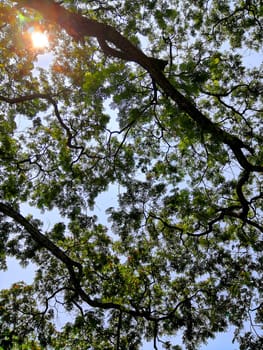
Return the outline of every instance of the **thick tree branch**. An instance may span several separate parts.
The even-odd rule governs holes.
[[[98,299],[93,299],[83,290],[81,286],[82,266],[81,264],[73,260],[57,246],[48,238],[44,235],[22,215],[10,206],[0,201],[0,211],[7,216],[13,219],[17,223],[21,225],[30,235],[34,241],[38,243],[45,248],[54,256],[65,265],[69,272],[70,279],[75,292],[81,299],[91,306],[97,308],[106,309],[104,310],[113,309],[118,310],[125,313],[129,314],[134,317],[142,317],[150,321],[157,321],[166,319],[170,317],[185,301],[185,300],[178,303],[171,313],[165,316],[159,318],[154,316],[148,311],[140,310],[137,308],[133,310],[123,305],[112,302],[102,302]],[[75,271],[76,268],[78,272]]]
[[[44,0],[40,1],[36,0],[24,0],[19,2],[19,7],[27,7],[39,11],[46,19],[59,25],[76,41],[84,41],[86,36],[92,37],[96,37],[104,53],[129,61],[133,61],[138,63],[141,65],[149,60],[159,68],[163,69],[167,63],[167,61],[148,57],[140,50],[111,26],[85,17],[79,14],[70,12],[53,0]],[[109,46],[109,42],[113,47]]]
[[[34,240],[35,241],[45,248],[68,267],[70,270],[74,271],[75,266],[81,274],[82,267],[79,263],[71,259],[59,248],[43,234],[24,217],[10,206],[0,201],[0,211],[7,216],[13,219],[17,223],[24,227]]]
[[[34,100],[35,99],[45,99],[50,100],[51,98],[51,96],[49,94],[35,93],[30,95],[25,95],[17,97],[11,98],[0,95],[0,101],[3,101],[12,105],[13,104],[21,103]]]
[[[157,318],[151,315],[151,313],[147,311],[137,309],[133,310],[123,305],[112,302],[103,302],[99,299],[93,299],[85,292],[81,286],[82,270],[82,265],[72,259],[48,238],[44,235],[33,225],[23,216],[17,211],[10,206],[0,201],[0,212],[12,219],[17,223],[21,225],[30,235],[35,242],[39,243],[39,245],[45,248],[55,257],[65,265],[69,272],[70,280],[74,289],[75,293],[84,301],[92,307],[99,308],[107,310],[112,309],[119,310],[120,312],[124,312],[134,317],[142,317],[150,321],[155,321]],[[78,270],[76,273],[76,269]]]
[[[162,60],[146,56],[143,52],[124,37],[112,26],[87,18],[79,14],[73,13],[67,10],[53,0],[37,1],[39,0],[24,0],[19,2],[19,7],[27,7],[38,11],[48,20],[54,22],[62,27],[75,41],[84,41],[86,36],[96,37],[101,47],[105,54],[126,60],[136,62],[145,69],[156,83],[163,91],[167,95],[178,105],[180,109],[188,114],[204,132],[212,134],[214,138],[229,146],[241,167],[249,171],[263,172],[263,166],[251,164],[243,152],[243,148],[253,153],[252,149],[236,136],[230,134],[215,124],[206,116],[187,98],[177,90],[174,87],[164,75],[163,70],[167,62]]]

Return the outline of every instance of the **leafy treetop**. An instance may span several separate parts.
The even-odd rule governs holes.
[[[6,256],[13,256],[23,265],[35,263],[36,273],[32,285],[28,286],[21,282],[0,293],[0,346],[6,349],[24,348],[81,349],[139,349],[145,340],[152,341],[154,349],[181,349],[170,338],[181,334],[184,348],[193,350],[231,325],[235,327],[234,340],[239,342],[240,349],[259,349],[262,345],[263,304],[262,299],[262,205],[263,201],[262,178],[263,163],[262,136],[262,68],[259,61],[247,62],[248,55],[258,57],[262,46],[262,21],[263,7],[255,1],[149,1],[79,1],[27,0],[19,1],[3,0],[0,5],[0,82],[1,123],[0,148],[0,229],[0,268],[6,269]],[[51,63],[48,69],[37,68],[36,62],[40,52],[31,46],[28,31],[30,27],[39,27],[49,32]],[[107,211],[108,225],[93,215],[92,211],[99,195],[116,188],[119,192]],[[42,211],[44,223],[46,214],[55,208],[59,213],[56,224],[46,230],[39,218],[22,215],[24,203]],[[60,329],[56,329],[56,312],[69,312],[70,320]]]

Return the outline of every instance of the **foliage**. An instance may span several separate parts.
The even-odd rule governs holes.
[[[259,58],[263,40],[262,29],[263,6],[254,1],[183,1],[177,0],[163,1],[65,1],[61,2],[25,0],[20,2],[4,0],[0,5],[0,111],[0,230],[0,268],[5,269],[8,255],[17,258],[23,266],[33,262],[37,269],[31,286],[19,282],[0,293],[0,345],[5,349],[26,348],[79,349],[139,349],[145,340],[152,341],[154,349],[179,349],[176,336],[182,335],[183,346],[189,350],[198,349],[199,345],[234,326],[234,340],[240,343],[240,349],[258,349],[262,344],[263,303],[262,268],[263,153],[262,148],[262,66]],[[45,52],[31,46],[28,30],[32,26],[48,31],[50,39],[50,66],[46,69],[37,67],[37,58]],[[101,194],[108,196],[106,213],[98,218],[93,214]],[[44,217],[50,213],[58,213],[52,227],[46,228]],[[62,328],[57,327],[55,313],[69,314]],[[34,208],[40,209],[42,214],[34,218]],[[22,215],[26,203],[29,216]]]
[[[46,321],[52,316],[50,311],[45,310],[42,313],[38,310],[36,301],[34,298],[34,291],[32,287],[22,282],[19,282],[12,285],[10,289],[1,290],[0,301],[0,318],[1,324],[0,349],[11,350],[20,349],[24,350],[41,349],[41,344],[46,346],[48,342],[49,333],[53,331],[52,325]]]

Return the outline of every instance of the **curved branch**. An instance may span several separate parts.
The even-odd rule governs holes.
[[[51,96],[48,94],[39,93],[35,93],[30,95],[25,95],[17,97],[11,98],[0,95],[0,101],[3,101],[12,105],[12,104],[21,103],[34,100],[35,99],[45,99],[50,100]]]
[[[130,61],[136,62],[148,72],[156,83],[163,91],[167,95],[177,104],[182,111],[186,112],[202,131],[213,135],[214,138],[218,139],[223,143],[229,146],[241,167],[249,171],[263,172],[263,166],[259,165],[254,165],[249,162],[243,151],[244,148],[253,155],[253,150],[240,139],[236,136],[230,134],[214,123],[196,107],[194,103],[178,91],[169,81],[162,72],[167,62],[166,61],[147,56],[138,48],[111,26],[69,11],[59,4],[51,0],[42,1],[34,0],[24,0],[19,3],[18,7],[27,7],[38,11],[48,20],[54,22],[59,25],[76,41],[84,41],[86,36],[96,37],[99,43],[101,48],[106,55],[110,54],[115,57]],[[108,44],[109,42],[113,47]]]
[[[72,149],[79,150],[80,150],[80,154],[78,158],[84,153],[84,147],[82,146],[74,145],[72,142],[73,138],[74,140],[74,136],[72,133],[70,129],[65,123],[61,117],[58,107],[57,103],[52,96],[48,94],[38,93],[33,93],[35,94],[21,96],[12,98],[7,97],[0,95],[0,101],[3,101],[12,105],[13,104],[22,103],[36,99],[44,99],[46,100],[53,105],[55,115],[58,121],[61,126],[65,131],[67,136],[67,146]],[[72,164],[75,162],[77,161],[73,161]]]
[[[0,211],[7,216],[13,219],[17,223],[21,225],[30,235],[35,242],[39,243],[42,247],[46,248],[49,252],[65,265],[69,272],[70,280],[74,289],[74,290],[79,297],[88,304],[93,307],[107,310],[112,309],[118,310],[126,313],[134,317],[142,317],[150,321],[155,321],[157,318],[151,315],[149,311],[140,310],[136,308],[135,310],[130,309],[123,305],[112,302],[103,302],[98,298],[93,299],[85,292],[81,286],[82,270],[82,265],[78,262],[73,260],[64,252],[42,233],[23,216],[18,212],[8,205],[0,201]],[[76,267],[78,271],[76,273]]]
[[[35,241],[48,250],[54,256],[66,265],[70,271],[70,272],[75,274],[74,267],[78,268],[80,274],[81,276],[82,267],[79,263],[75,261],[70,258],[59,248],[49,239],[43,234],[24,217],[10,206],[0,201],[0,211],[7,216],[13,219],[17,223],[21,225],[30,235],[33,239]]]
[[[147,56],[127,39],[120,34],[115,28],[111,26],[69,11],[59,4],[52,0],[44,0],[40,1],[36,0],[21,0],[17,6],[18,8],[25,7],[36,10],[42,14],[46,19],[59,25],[76,41],[84,41],[86,36],[92,37],[96,37],[103,52],[110,55],[130,61],[136,62],[140,64],[149,60],[159,68],[164,69],[168,61],[152,58]],[[109,46],[108,42],[117,48],[116,49]]]

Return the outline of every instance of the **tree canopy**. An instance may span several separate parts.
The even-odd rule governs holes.
[[[0,126],[0,269],[7,269],[6,257],[15,257],[24,267],[33,262],[37,268],[31,286],[19,281],[0,293],[0,348],[9,349],[141,349],[144,341],[151,341],[153,349],[180,349],[180,338],[186,350],[194,350],[231,326],[235,327],[234,339],[242,350],[258,349],[262,346],[263,304],[262,268],[263,264],[263,190],[262,65],[260,60],[263,40],[263,6],[255,0],[220,1],[210,0],[150,0],[142,1],[116,0],[64,1],[42,0],[3,0],[0,4]],[[37,29],[47,32],[50,47],[44,49],[34,48],[30,40],[30,30]],[[101,217],[93,215],[99,196],[108,192],[107,211]],[[45,52],[50,52],[50,66],[46,69],[37,66],[38,55]],[[58,213],[52,227],[45,227],[45,216],[52,211]],[[62,327],[58,327],[57,316],[61,312],[66,321]],[[42,211],[40,216],[34,217],[34,207]]]

